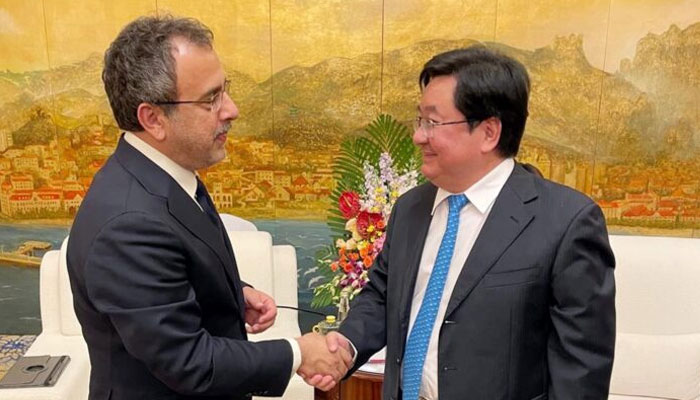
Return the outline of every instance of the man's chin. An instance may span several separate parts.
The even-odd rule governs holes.
[[[214,162],[212,164],[216,164],[222,161],[226,158],[226,154],[227,154],[225,147],[222,147],[222,148],[215,152],[215,153],[212,158]]]
[[[427,179],[431,181],[438,175],[435,170],[435,169],[431,167],[431,166],[424,163],[421,167],[421,172]]]

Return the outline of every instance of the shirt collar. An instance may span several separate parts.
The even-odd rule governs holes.
[[[507,158],[494,168],[487,174],[466,190],[463,193],[474,207],[482,214],[486,212],[497,197],[514,168],[516,162],[511,158]],[[432,210],[430,215],[434,215],[436,209],[446,198],[456,193],[451,193],[441,188],[438,188]]]
[[[195,172],[186,169],[181,166],[153,147],[131,132],[126,131],[124,135],[124,140],[163,170],[175,180],[190,197],[195,198],[197,184],[197,180]]]

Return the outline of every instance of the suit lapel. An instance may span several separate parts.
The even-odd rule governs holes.
[[[515,168],[496,200],[492,209],[461,271],[446,310],[445,316],[446,320],[451,314],[468,296],[478,283],[499,258],[529,224],[534,217],[525,206],[526,203],[536,198],[537,196],[531,174],[523,170],[521,166],[516,164]]]
[[[242,288],[242,283],[237,266],[237,262],[235,256],[228,234],[225,229],[223,222],[217,212],[217,217],[221,228],[220,232],[228,254],[230,257],[230,267],[226,269],[227,273],[232,280],[234,289],[241,312],[244,312],[245,308],[245,303]],[[245,326],[243,322],[243,331],[245,335]],[[240,320],[244,322],[244,317]]]
[[[185,227],[194,235],[202,240],[217,256],[221,262],[240,311],[244,311],[243,295],[234,255],[227,238],[224,237],[225,233],[220,229],[212,224],[207,215],[199,209],[192,198],[190,198],[179,186],[173,189],[168,197],[168,207],[171,214]],[[224,224],[219,220],[220,226]]]
[[[402,273],[406,281],[401,286],[402,288],[400,302],[401,307],[400,314],[401,321],[408,323],[415,284],[425,242],[431,221],[432,217],[431,213],[437,191],[437,187],[429,184],[424,187],[426,193],[417,197],[421,199],[409,206],[408,214],[411,224],[406,228],[408,233],[408,240],[402,245],[406,246],[408,264],[406,270]]]
[[[223,266],[229,282],[228,282],[240,311],[243,312],[242,301],[240,291],[240,280],[237,275],[233,253],[229,253],[222,234],[220,230],[212,224],[206,214],[200,210],[193,199],[188,196],[172,177],[141,153],[126,142],[122,136],[120,140],[115,154],[120,164],[134,176],[149,193],[167,199],[169,213],[195,236],[203,241],[217,256]]]

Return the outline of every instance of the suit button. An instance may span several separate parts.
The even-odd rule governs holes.
[[[398,357],[396,359],[396,364],[399,365],[401,364],[401,359],[402,358]]]

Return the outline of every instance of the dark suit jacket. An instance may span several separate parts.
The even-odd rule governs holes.
[[[171,177],[122,138],[115,152],[96,175],[73,223],[67,251],[67,260],[76,313],[87,343],[91,362],[90,399],[244,399],[253,394],[282,395],[290,379],[293,357],[289,344],[283,340],[254,343],[247,341],[244,325],[244,302],[241,284],[230,242]]]
[[[533,175],[517,165],[497,198],[456,283],[439,333],[438,358],[438,388],[440,400],[607,399],[615,340],[614,275],[614,258],[609,245],[604,218],[598,206],[583,194]],[[400,377],[415,282],[437,189],[431,184],[425,184],[408,192],[397,201],[389,221],[385,246],[370,271],[370,281],[353,303],[340,331],[358,348],[357,365],[361,365],[376,351],[387,345],[383,394],[385,399],[400,399]]]

